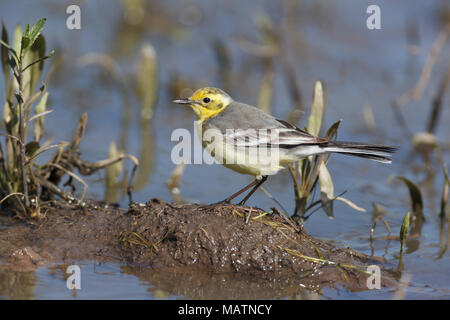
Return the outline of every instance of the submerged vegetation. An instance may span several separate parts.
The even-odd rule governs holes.
[[[294,191],[296,204],[294,216],[299,217],[304,221],[310,217],[315,212],[317,208],[323,208],[328,217],[333,218],[333,201],[338,199],[355,209],[361,211],[366,211],[359,207],[349,200],[339,196],[334,196],[334,187],[331,175],[326,166],[330,155],[315,155],[300,161],[295,165],[288,166],[294,185]],[[313,135],[318,136],[322,125],[324,110],[324,99],[323,86],[321,82],[316,82],[314,90],[314,94],[307,126],[306,131]],[[335,140],[337,136],[337,132],[341,121],[339,120],[328,129],[325,135],[326,140]],[[320,200],[313,201],[312,195],[316,188],[320,189]]]

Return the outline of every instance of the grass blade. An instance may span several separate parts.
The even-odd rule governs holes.
[[[147,44],[142,47],[140,61],[139,70],[136,76],[136,87],[138,95],[141,101],[141,115],[142,119],[147,120],[151,119],[153,115],[153,110],[157,100],[158,84],[158,69],[156,52],[150,44]]]
[[[13,50],[19,55],[21,51],[21,41],[23,34],[23,30],[21,26],[19,25],[17,25],[14,32],[13,45]]]
[[[44,116],[40,116],[35,118],[33,126],[34,132],[34,137],[36,141],[40,141],[44,133],[44,122],[45,117]],[[47,108],[48,92],[45,92],[41,98],[38,104],[36,105],[34,113],[37,115],[41,114],[45,112]]]
[[[448,67],[447,71],[444,77],[441,82],[437,93],[432,102],[432,107],[427,126],[427,132],[431,133],[435,133],[438,121],[442,112],[442,107],[445,93],[447,89],[448,85],[450,81],[450,67]]]
[[[30,88],[30,92],[33,92],[40,77],[43,69],[44,64],[43,59],[45,57],[46,43],[45,39],[43,35],[39,35],[39,36],[35,42],[30,48],[30,51],[28,52],[30,64],[23,69],[23,72],[29,68],[34,65],[34,66],[30,71],[31,75]]]
[[[6,88],[5,92],[8,92],[10,72],[9,65],[9,48],[4,45],[0,45],[1,59],[2,68],[4,76],[5,82],[5,88]],[[2,21],[2,27],[1,38],[2,44],[6,44],[9,43],[7,30],[5,26]]]
[[[335,200],[338,200],[343,202],[355,210],[362,212],[366,212],[367,210],[361,207],[360,207],[351,201],[345,198],[341,197],[336,197]]]
[[[401,241],[400,253],[399,262],[397,268],[398,271],[402,271],[404,268],[403,259],[404,247],[406,243],[408,232],[409,234],[410,222],[410,212],[407,212],[403,219],[400,231],[400,243]]]
[[[447,201],[449,194],[450,180],[448,174],[447,168],[445,167],[443,168],[444,174],[444,184],[442,193],[441,200],[440,217],[442,221],[445,218],[446,214],[447,205]]]
[[[321,197],[322,206],[327,215],[330,219],[334,219],[333,211],[334,189],[334,187],[331,176],[324,162],[322,160],[319,167],[319,177]]]
[[[404,247],[404,246],[406,242],[408,233],[409,233],[410,221],[410,212],[407,212],[403,219],[400,231],[400,240],[401,244],[400,253],[401,257],[403,255]]]
[[[408,188],[410,195],[410,196],[412,203],[412,207],[414,216],[422,217],[424,221],[425,220],[423,214],[423,202],[421,192],[418,186],[408,179],[402,176],[393,176],[388,179],[388,183],[394,179],[398,179],[404,182]]]
[[[314,89],[313,102],[312,100],[310,115],[308,121],[307,131],[311,134],[316,136],[319,135],[320,129],[322,124],[324,109],[323,87],[321,81],[316,81]]]
[[[339,126],[342,121],[343,120],[338,120],[327,130],[327,134],[326,132],[325,138],[329,140],[333,140],[337,138],[337,134]]]

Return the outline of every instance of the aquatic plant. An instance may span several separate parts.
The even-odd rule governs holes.
[[[82,204],[86,192],[87,184],[74,172],[76,168],[81,175],[90,175],[98,170],[115,164],[124,159],[131,159],[135,165],[132,171],[133,176],[139,161],[131,155],[119,154],[112,158],[91,163],[81,160],[79,146],[83,136],[87,122],[87,113],[81,116],[80,122],[71,142],[62,142],[51,145],[48,141],[42,142],[45,130],[44,119],[53,110],[48,110],[47,104],[49,95],[46,84],[48,77],[39,88],[35,90],[41,77],[44,66],[44,61],[52,56],[54,51],[46,52],[46,42],[42,32],[46,19],[41,19],[31,27],[27,24],[24,32],[20,24],[16,27],[11,45],[6,27],[2,24],[1,41],[1,62],[5,83],[5,94],[6,100],[3,110],[3,122],[5,133],[0,134],[5,139],[0,141],[0,203],[14,212],[25,217],[39,216],[42,204],[41,200],[51,200],[55,194],[66,201]],[[77,181],[84,186],[80,200],[58,186],[64,176],[68,176],[68,180],[65,185],[70,185],[74,191],[73,180]],[[45,165],[34,162],[38,156],[51,149],[56,149],[55,153]],[[32,124],[33,138],[29,141],[28,130]],[[128,184],[129,195],[131,188],[131,178]]]
[[[356,210],[365,212],[365,209],[361,208],[349,200],[340,195],[334,196],[334,187],[331,175],[326,165],[330,155],[315,155],[302,160],[294,165],[290,165],[289,169],[294,185],[294,190],[296,206],[294,216],[302,220],[306,220],[318,209],[322,208],[330,218],[334,218],[333,209],[333,204],[334,200],[340,200]],[[324,99],[323,86],[321,82],[317,81],[314,88],[314,93],[307,125],[306,131],[315,136],[319,135],[322,124],[324,109]],[[327,131],[325,135],[326,139],[331,140],[336,139],[338,130],[341,120],[339,120],[332,125]],[[313,201],[312,196],[317,187],[320,192],[320,199]]]

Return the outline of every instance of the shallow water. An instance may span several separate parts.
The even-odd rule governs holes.
[[[405,298],[450,299],[449,252],[438,259],[439,245],[448,239],[448,225],[444,226],[441,237],[439,215],[443,179],[442,170],[434,156],[431,164],[431,177],[427,176],[421,156],[413,154],[411,142],[397,123],[390,103],[412,88],[419,78],[428,51],[442,27],[439,18],[445,1],[410,2],[408,6],[399,2],[380,1],[383,29],[372,31],[365,28],[367,1],[335,1],[332,6],[326,1],[302,1],[292,9],[285,9],[290,1],[281,2],[261,1],[254,2],[224,1],[219,4],[207,1],[165,2],[150,1],[149,11],[140,25],[136,17],[126,23],[121,2],[89,1],[82,5],[82,30],[69,31],[65,25],[67,1],[26,1],[0,2],[0,14],[11,35],[14,24],[35,21],[42,17],[49,18],[44,31],[48,46],[65,58],[49,84],[51,114],[46,117],[47,137],[57,141],[70,139],[82,112],[89,112],[89,122],[81,148],[85,160],[96,161],[107,157],[110,142],[114,141],[128,153],[138,156],[145,163],[138,173],[134,200],[144,202],[156,196],[171,201],[171,195],[165,184],[175,166],[170,160],[171,149],[176,143],[170,140],[172,131],[177,128],[193,129],[194,116],[191,111],[170,102],[174,97],[168,88],[176,75],[184,78],[193,90],[202,85],[225,86],[226,82],[213,50],[213,42],[218,39],[226,43],[232,55],[229,93],[237,100],[256,105],[263,72],[259,58],[243,51],[238,43],[244,38],[256,43],[261,39],[257,24],[258,15],[268,15],[274,25],[285,28],[288,22],[291,27],[283,35],[288,40],[289,56],[303,96],[303,102],[308,112],[315,80],[322,80],[326,86],[327,108],[323,126],[328,127],[339,119],[343,119],[339,132],[339,139],[391,144],[401,146],[390,166],[361,159],[336,155],[331,157],[328,166],[332,176],[336,194],[346,191],[345,196],[369,212],[363,213],[354,210],[340,202],[335,202],[335,219],[331,220],[320,210],[306,222],[307,232],[370,255],[369,231],[372,225],[372,203],[380,203],[388,212],[385,217],[397,235],[404,215],[411,207],[407,188],[399,182],[385,183],[390,175],[404,175],[420,185],[423,194],[426,220],[420,237],[407,243],[404,274],[411,284],[406,289]],[[66,288],[63,273],[50,268],[43,268],[26,276],[20,293],[0,292],[1,298],[89,298],[132,298],[141,299],[190,297],[188,292],[179,296],[176,289],[164,291],[117,264],[98,264],[84,261],[82,265],[84,286],[75,294]],[[138,67],[140,46],[150,42],[157,53],[159,69],[159,96],[151,124],[141,125],[139,119],[139,100],[129,91],[127,107],[119,88],[99,66],[81,66],[78,59],[88,53],[104,53],[114,58],[118,66],[118,77],[132,88],[133,74]],[[239,175],[217,165],[187,165],[180,183],[181,198],[195,202],[214,202],[222,199],[250,181],[250,177]],[[410,131],[415,134],[425,129],[432,100],[449,64],[449,40],[434,67],[429,83],[420,99],[405,106],[403,112]],[[275,64],[274,91],[272,113],[281,119],[288,119],[293,103],[286,84],[283,66],[278,60]],[[265,187],[291,213],[295,207],[292,183],[286,171],[268,179]],[[392,299],[396,289],[383,289],[356,293],[325,288],[319,297],[342,299]],[[445,146],[443,157],[448,164],[450,128],[449,90],[447,94],[436,134],[440,143]],[[398,241],[375,240],[373,254],[385,256],[394,267],[400,246]],[[87,178],[89,198],[105,199],[103,172]],[[261,192],[257,192],[249,203],[267,209],[275,204]],[[367,105],[372,108],[376,126],[374,131],[369,130],[364,120],[364,109]],[[132,119],[128,127],[123,125],[123,110],[130,112]],[[417,29],[416,40],[407,40],[407,28]],[[379,221],[375,236],[385,235],[384,226]],[[410,44],[420,48],[418,55],[410,54]],[[117,199],[124,208],[128,201],[125,196]],[[306,120],[304,116],[297,125],[306,126]]]

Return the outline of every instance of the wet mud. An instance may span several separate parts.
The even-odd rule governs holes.
[[[356,252],[350,248],[343,248],[308,235],[302,226],[288,223],[286,219],[277,214],[254,208],[231,205],[205,205],[167,203],[156,198],[144,204],[132,203],[128,210],[97,202],[89,202],[83,207],[71,207],[63,203],[58,203],[49,208],[41,219],[24,220],[0,216],[0,269],[15,271],[31,271],[43,266],[59,264],[72,264],[78,261],[117,262],[124,264],[123,271],[134,275],[168,294],[196,298],[272,298],[303,294],[326,287],[358,291],[367,290],[367,266],[377,264],[389,274],[380,258],[367,256]],[[382,277],[381,286],[388,286],[394,283],[393,277]]]

